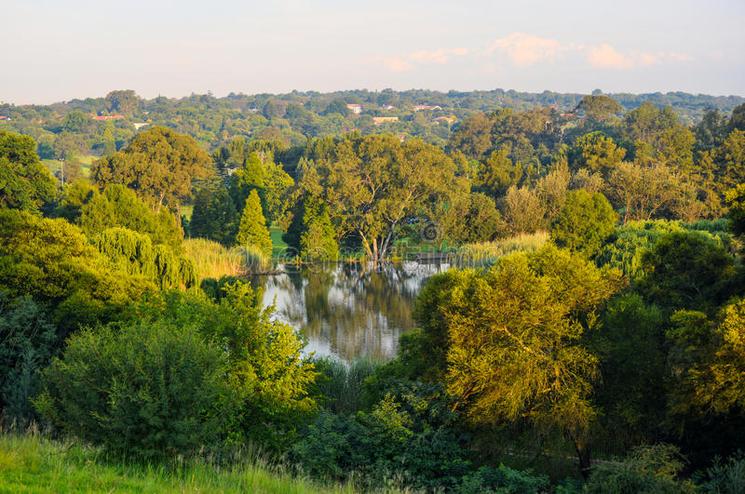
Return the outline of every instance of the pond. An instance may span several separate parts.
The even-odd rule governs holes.
[[[255,277],[251,282],[264,288],[264,306],[275,305],[275,317],[297,328],[307,339],[306,352],[313,352],[318,356],[334,356],[348,362],[362,356],[377,360],[389,360],[397,354],[399,336],[414,327],[413,303],[425,280],[435,274],[449,268],[447,263],[402,262],[377,268],[358,264],[332,264],[299,268],[292,265],[279,266],[280,273]]]

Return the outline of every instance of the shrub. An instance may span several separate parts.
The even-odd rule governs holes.
[[[602,194],[597,192],[593,194],[581,189],[568,193],[565,204],[551,225],[551,238],[558,246],[582,253],[592,258],[614,230],[618,217],[609,202]]]
[[[637,447],[625,460],[599,463],[593,469],[583,492],[589,494],[624,494],[628,493],[643,494],[681,494],[694,491],[692,484],[685,482],[680,482],[677,477],[684,465],[675,446],[660,445]]]
[[[356,359],[348,365],[336,359],[324,358],[315,361],[315,365],[320,374],[316,384],[318,393],[325,408],[335,413],[348,414],[356,412],[362,409],[364,401],[364,390],[363,386],[366,379],[374,374],[379,365],[369,359]]]
[[[707,494],[739,494],[745,492],[745,454],[739,453],[724,461],[718,459],[714,462],[713,466],[706,470],[704,480],[700,487],[701,492]]]
[[[233,409],[224,378],[227,366],[226,353],[217,346],[206,342],[194,327],[173,325],[165,321],[133,321],[122,325],[101,326],[76,333],[71,337],[61,358],[55,358],[44,374],[44,391],[36,401],[39,412],[54,425],[63,431],[122,455],[132,455],[144,459],[179,454],[190,455],[207,446],[214,446],[225,432],[226,425],[232,422]]]
[[[46,366],[57,343],[55,326],[50,323],[48,315],[42,307],[27,296],[13,299],[0,290],[0,415],[8,424],[23,427],[34,417],[33,409],[30,400],[39,389],[39,371]]]

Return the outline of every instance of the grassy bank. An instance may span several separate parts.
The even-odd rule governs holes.
[[[0,435],[0,493],[71,493],[76,492],[139,493],[317,493],[325,492],[344,493],[354,492],[350,487],[323,487],[306,480],[294,478],[280,471],[273,471],[262,465],[252,464],[220,469],[205,463],[193,463],[171,469],[160,466],[115,463],[107,461],[102,453],[94,449],[74,444],[54,442],[38,436],[20,435]]]

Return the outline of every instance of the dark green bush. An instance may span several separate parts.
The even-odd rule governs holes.
[[[201,448],[217,445],[233,418],[233,406],[225,382],[227,363],[225,352],[216,346],[208,343],[192,328],[156,321],[104,326],[80,331],[70,337],[61,359],[56,357],[44,374],[44,391],[36,401],[37,408],[44,417],[61,430],[119,454],[146,459],[178,454],[191,455]]]
[[[42,307],[27,296],[13,299],[0,290],[0,417],[4,419],[6,425],[24,427],[35,415],[30,400],[39,390],[39,371],[47,365],[57,343],[55,326],[50,322],[47,312]]]

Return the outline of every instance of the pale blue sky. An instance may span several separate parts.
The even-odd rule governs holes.
[[[219,96],[232,92],[284,92],[294,90],[413,88],[471,90],[500,88],[533,91],[548,90],[586,92],[599,88],[609,92],[680,91],[745,95],[745,0],[555,0],[463,1],[427,0],[281,0],[277,1],[199,0],[0,0],[0,101],[16,103],[45,103],[89,96],[101,96],[113,89],[133,89],[143,96],[179,96],[210,91]]]

